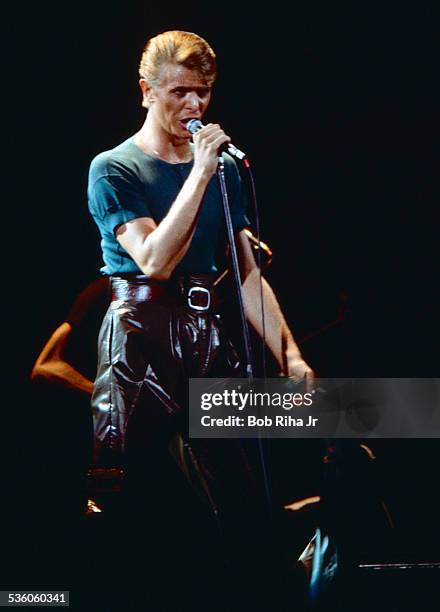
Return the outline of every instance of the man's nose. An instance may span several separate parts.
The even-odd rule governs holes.
[[[189,93],[187,97],[187,107],[193,109],[198,109],[201,101],[199,97],[196,93]]]

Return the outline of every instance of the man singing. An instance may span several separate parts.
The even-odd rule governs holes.
[[[161,499],[159,513],[174,502],[179,479],[191,478],[191,470],[199,473],[198,486],[214,508],[216,502],[207,491],[206,478],[199,475],[201,466],[185,439],[189,377],[245,376],[217,311],[213,283],[217,271],[215,256],[224,231],[224,211],[216,172],[220,147],[231,141],[219,125],[209,123],[192,136],[186,127],[190,120],[203,118],[209,104],[216,73],[215,54],[207,42],[196,34],[180,31],[168,31],[152,38],[146,44],[139,67],[142,104],[147,110],[145,121],[138,132],[114,148],[95,157],[90,168],[88,194],[90,211],[100,231],[104,266],[101,271],[111,278],[112,300],[102,325],[99,341],[98,371],[92,400],[96,445],[95,462],[106,466],[122,459],[127,471],[127,481],[135,484],[134,489],[144,481],[150,506],[152,499]],[[263,334],[259,273],[245,229],[249,224],[245,211],[245,198],[235,160],[224,153],[226,182],[239,259],[244,305],[247,318],[257,332]],[[269,284],[263,279],[265,339],[284,375],[298,379],[313,379],[313,372],[301,355]],[[185,452],[191,454],[190,468],[179,460]]]

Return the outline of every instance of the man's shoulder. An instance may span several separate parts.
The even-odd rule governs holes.
[[[237,181],[239,176],[239,172],[236,160],[229,154],[223,151],[222,156],[224,160],[226,174],[229,180]]]
[[[226,152],[222,152],[222,156],[224,160],[225,164],[226,167],[230,167],[236,169],[237,169],[237,165],[235,160],[230,154]]]
[[[91,161],[89,174],[91,179],[96,180],[101,177],[122,174],[135,169],[135,162],[133,152],[131,145],[131,137],[120,144],[113,148],[99,153]]]

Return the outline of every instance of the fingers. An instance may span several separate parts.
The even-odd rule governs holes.
[[[303,359],[288,363],[288,376],[296,383],[304,383],[305,390],[308,392],[312,392],[315,386],[315,375],[313,371]]]
[[[218,124],[209,124],[193,135],[194,147],[194,165],[202,169],[204,174],[209,177],[215,172],[218,165],[218,159],[220,147],[225,143],[230,142],[230,138],[224,132]]]
[[[231,141],[230,137],[226,135],[218,124],[209,124],[200,130],[193,136],[193,140],[196,145],[208,146],[216,152],[221,145],[227,142]]]
[[[307,369],[304,373],[304,380],[305,388],[306,392],[312,392],[314,388],[315,384],[315,378],[314,373],[311,369]]]

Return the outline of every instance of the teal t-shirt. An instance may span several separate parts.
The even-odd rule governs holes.
[[[144,153],[135,143],[132,136],[113,149],[99,154],[92,161],[89,172],[88,195],[89,209],[100,231],[104,265],[100,271],[105,274],[142,273],[138,266],[115,238],[115,231],[118,226],[135,218],[150,217],[158,224],[166,215],[181,189],[193,166],[193,162],[172,164]],[[208,185],[203,198],[193,239],[186,254],[175,270],[179,273],[217,273],[215,258],[220,239],[225,230],[224,214],[218,179],[215,174]],[[226,182],[234,231],[238,232],[250,224],[245,212],[246,200],[241,180],[234,160],[224,153]]]

